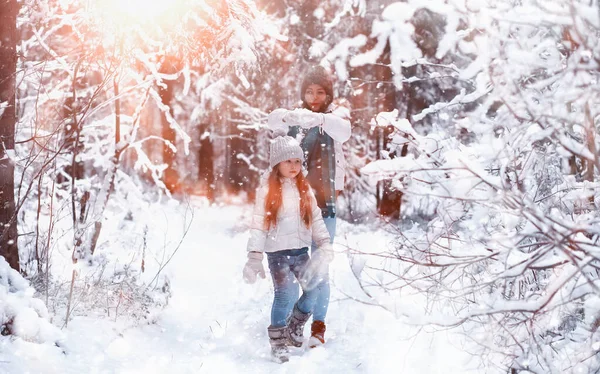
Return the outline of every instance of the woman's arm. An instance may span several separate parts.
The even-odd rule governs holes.
[[[323,125],[323,130],[332,138],[336,141],[341,143],[345,142],[350,138],[351,134],[351,125],[349,120],[341,117],[334,112],[330,113],[323,114],[324,118]]]
[[[348,140],[351,134],[351,128],[350,121],[346,117],[347,112],[342,109],[337,109],[330,113],[323,113],[313,112],[307,109],[302,109],[288,110],[279,108],[275,110],[268,115],[268,126],[272,131],[287,134],[291,126],[299,126],[303,128],[310,128],[318,126],[322,126],[323,130],[334,140],[342,143]]]

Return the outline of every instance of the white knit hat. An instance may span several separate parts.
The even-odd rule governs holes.
[[[286,160],[293,159],[299,159],[304,161],[304,153],[298,142],[292,137],[288,136],[280,136],[273,139],[270,148],[270,167],[272,168],[281,162]]]

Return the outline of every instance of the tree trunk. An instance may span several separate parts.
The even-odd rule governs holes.
[[[229,192],[233,194],[238,194],[245,191],[249,196],[253,194],[253,190],[257,187],[256,179],[257,173],[251,169],[246,161],[238,157],[238,155],[251,155],[256,152],[251,148],[255,140],[250,132],[243,131],[232,127],[232,131],[235,131],[230,138],[227,151],[230,156],[227,167],[228,172]]]
[[[16,122],[16,66],[17,62],[16,47],[18,37],[16,23],[18,9],[17,0],[0,0],[0,255],[4,256],[6,260],[13,269],[20,271],[17,237],[17,215],[14,197],[14,141]]]
[[[299,2],[292,5],[295,9],[300,20],[300,21],[294,28],[291,34],[293,38],[292,40],[298,45],[301,59],[298,62],[302,63],[307,62],[311,64],[315,64],[318,62],[311,56],[310,49],[314,39],[320,39],[323,31],[323,27],[322,23],[315,15],[315,11],[319,6],[321,2],[314,0],[308,0],[310,1]]]
[[[172,192],[178,191],[180,187],[179,182],[179,174],[176,169],[175,160],[175,154],[171,148],[167,144],[163,144],[163,162],[168,165],[168,166],[164,172],[163,181],[168,189]],[[172,98],[173,100],[175,80],[163,80],[163,84],[167,87],[159,86],[159,94],[161,98],[162,104],[168,106],[171,116],[173,116],[173,111],[171,107]],[[164,112],[161,117],[162,119],[162,138],[176,146],[176,133],[167,119],[166,115]],[[172,74],[176,72],[176,67],[173,61],[167,57],[161,66],[160,73],[165,74]]]
[[[215,197],[214,155],[212,140],[210,135],[205,135],[205,133],[211,131],[211,126],[207,124],[200,125],[200,144],[198,168],[198,179],[204,190],[209,201],[213,202]]]
[[[391,180],[386,180],[381,182],[378,210],[379,214],[397,219],[400,218],[400,209],[403,194],[399,191],[392,187]],[[377,113],[392,111],[395,107],[395,89],[390,84],[384,84],[380,88],[376,88],[372,94],[376,94],[377,102]],[[393,79],[393,73],[389,66],[391,57],[391,50],[388,43],[380,61],[381,65],[374,66],[374,76],[376,81],[381,82],[391,82]],[[395,131],[392,126],[388,126],[382,130],[381,138],[382,146],[382,150],[389,151],[390,136]],[[402,154],[398,154],[391,152],[389,156],[393,158],[403,156]],[[380,153],[376,156],[380,157]]]

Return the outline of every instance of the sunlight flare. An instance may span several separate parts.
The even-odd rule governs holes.
[[[95,0],[93,5],[105,22],[120,28],[126,28],[129,26],[134,26],[153,25],[157,26],[166,25],[175,21],[183,15],[186,9],[186,2],[182,0],[174,0],[170,1],[160,0]]]

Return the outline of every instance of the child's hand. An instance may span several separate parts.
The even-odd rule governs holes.
[[[243,272],[243,278],[245,282],[251,284],[255,283],[257,276],[264,279],[265,277],[265,273],[264,268],[262,264],[263,254],[260,252],[248,252],[248,259],[244,267]]]

